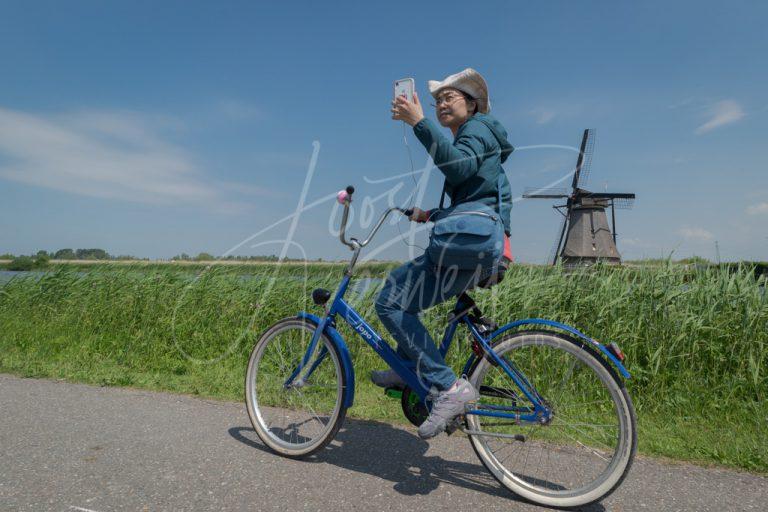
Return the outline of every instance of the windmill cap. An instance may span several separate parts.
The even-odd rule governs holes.
[[[438,93],[443,89],[450,87],[461,91],[467,94],[477,101],[478,105],[478,111],[482,113],[486,113],[490,112],[490,103],[487,84],[482,75],[472,68],[466,68],[461,72],[451,75],[440,81],[431,80],[427,82],[430,94],[436,98]]]

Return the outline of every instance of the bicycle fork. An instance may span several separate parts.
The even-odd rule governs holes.
[[[307,366],[325,327],[327,319],[323,319],[318,325],[313,334],[312,338],[305,354],[301,361],[297,362],[297,366],[291,374],[286,380],[283,385],[283,389],[299,388],[304,386],[308,381],[310,376],[321,363],[328,354],[328,349],[324,344],[321,348],[318,354],[303,376],[299,377],[303,369]]]

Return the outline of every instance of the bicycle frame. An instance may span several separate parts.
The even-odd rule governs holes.
[[[345,343],[335,330],[336,318],[340,316],[406,383],[419,397],[422,401],[426,401],[430,394],[430,390],[421,380],[411,363],[400,358],[396,353],[344,298],[351,276],[345,274],[324,319],[302,312],[297,315],[314,321],[317,325],[307,350],[300,364],[283,384],[287,388],[307,381],[313,372],[328,354],[326,347],[321,348],[314,361],[310,361],[317,348],[321,334],[330,328],[337,337],[336,343]],[[521,422],[534,422],[547,421],[550,416],[550,410],[528,380],[511,361],[501,358],[491,348],[491,336],[484,337],[467,315],[463,314],[450,320],[446,326],[439,351],[445,357],[450,347],[457,328],[461,323],[465,324],[484,352],[491,358],[496,365],[500,366],[515,383],[530,405],[495,406],[485,405],[466,413],[503,418]],[[459,300],[456,308],[462,308]]]
[[[341,362],[348,386],[344,398],[346,407],[352,406],[354,395],[354,371],[346,342],[335,329],[337,315],[341,317],[401,378],[414,393],[425,403],[430,396],[430,390],[421,380],[413,363],[402,359],[344,298],[360,251],[373,237],[389,214],[396,211],[409,215],[408,211],[401,208],[390,208],[384,212],[366,239],[361,242],[354,238],[346,241],[345,232],[353,187],[347,187],[348,196],[343,200],[344,208],[339,235],[340,241],[352,250],[353,254],[329,309],[323,318],[306,312],[299,312],[296,317],[308,319],[316,325],[311,341],[301,362],[284,383],[285,389],[303,384],[329,353],[324,345],[313,361],[309,364],[322,334],[326,334],[336,346],[341,356]],[[552,418],[552,412],[544,399],[512,361],[501,357],[492,349],[492,340],[510,329],[527,324],[542,324],[569,332],[589,342],[604,354],[619,370],[624,377],[628,378],[629,374],[619,360],[603,345],[570,326],[543,319],[526,319],[507,324],[493,332],[481,333],[468,314],[470,310],[460,297],[456,305],[455,311],[464,313],[452,316],[446,326],[439,350],[443,358],[447,354],[459,324],[465,324],[483,356],[489,359],[492,364],[501,368],[516,385],[522,396],[515,390],[503,390],[514,398],[512,406],[502,406],[481,404],[465,413],[509,419],[518,422],[546,423]],[[463,373],[468,373],[475,360],[474,352],[464,366]],[[527,399],[528,405],[518,405],[517,398]]]

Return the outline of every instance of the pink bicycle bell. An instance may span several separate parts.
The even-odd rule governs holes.
[[[343,205],[351,201],[351,196],[355,189],[351,185],[345,188],[347,189],[342,190],[337,193],[337,199],[338,203]]]

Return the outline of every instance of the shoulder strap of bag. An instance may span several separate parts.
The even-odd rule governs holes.
[[[502,174],[500,173],[497,181],[498,207],[499,214],[501,213],[502,203],[501,192],[502,182],[503,184],[502,178]]]
[[[446,182],[445,180],[442,189],[441,196],[439,204],[439,209],[443,210],[444,206],[444,201],[446,193]]]

